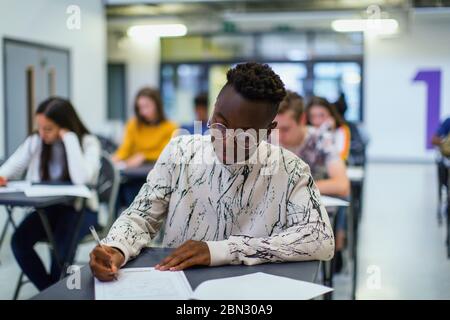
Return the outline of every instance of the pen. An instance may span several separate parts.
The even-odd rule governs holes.
[[[89,228],[89,231],[90,229],[92,235],[99,246],[103,248],[102,244],[101,243],[100,239],[94,227],[94,226],[91,225]],[[117,274],[114,274],[114,280],[117,280]]]

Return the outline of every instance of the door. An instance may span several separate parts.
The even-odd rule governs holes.
[[[70,92],[70,55],[68,50],[50,47],[31,43],[5,39],[4,44],[5,71],[4,75],[5,91],[5,154],[8,158],[25,139],[27,136],[35,130],[33,118],[38,104],[47,98],[56,95],[65,98],[69,98]]]

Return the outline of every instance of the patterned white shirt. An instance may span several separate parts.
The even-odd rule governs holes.
[[[163,247],[176,247],[188,240],[205,241],[208,245],[211,258],[211,265],[238,264],[242,263],[250,265],[269,262],[312,260],[330,260],[334,255],[334,237],[327,213],[322,203],[308,166],[299,158],[287,150],[262,141],[258,148],[258,152],[244,164],[224,165],[217,160],[209,135],[191,135],[173,138],[163,152],[131,206],[117,219],[103,243],[120,249],[125,254],[125,262],[138,255],[141,249],[149,246],[165,219]]]

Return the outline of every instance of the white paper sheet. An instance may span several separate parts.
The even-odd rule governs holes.
[[[127,268],[119,270],[118,280],[108,282],[101,282],[95,278],[95,296],[96,300],[187,300],[192,294],[192,290],[186,277],[183,271],[160,271],[153,268]]]
[[[84,185],[32,185],[24,189],[25,195],[29,197],[35,197],[58,196],[74,196],[78,197],[89,198],[92,196],[92,192]]]
[[[27,188],[31,186],[31,183],[28,181],[9,181],[5,187],[0,187],[0,193],[7,193],[22,192]]]
[[[336,198],[331,197],[322,195],[321,198],[322,202],[325,207],[348,207],[350,202]]]
[[[251,274],[242,276],[212,280],[206,281],[200,284],[193,293],[192,298],[200,300],[304,300],[311,299],[324,294],[334,289],[308,282],[258,272]]]

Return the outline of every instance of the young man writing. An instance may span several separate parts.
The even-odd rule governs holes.
[[[294,154],[282,148],[267,143],[265,139],[276,126],[273,121],[277,113],[279,104],[285,95],[284,86],[279,77],[265,64],[247,63],[236,66],[227,73],[227,82],[217,98],[213,114],[209,122],[211,135],[180,136],[173,139],[163,152],[132,205],[117,219],[106,238],[91,253],[90,265],[94,275],[100,280],[108,281],[113,279],[118,269],[130,259],[137,256],[142,248],[147,247],[165,219],[163,246],[177,248],[155,267],[160,270],[181,270],[195,265],[254,264],[272,262],[332,259],[334,250],[334,238],[327,213],[320,200],[320,195],[311,176],[308,166]]]

